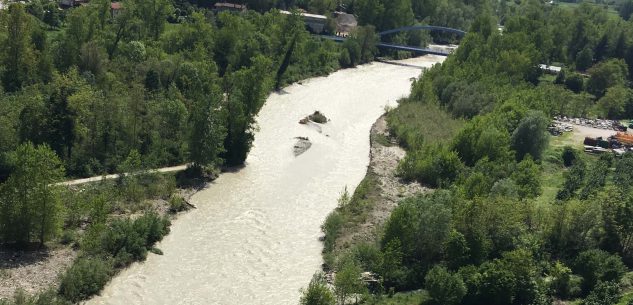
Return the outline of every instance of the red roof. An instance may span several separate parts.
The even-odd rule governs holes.
[[[114,10],[118,10],[122,9],[123,6],[121,2],[112,2],[111,5],[111,9]]]

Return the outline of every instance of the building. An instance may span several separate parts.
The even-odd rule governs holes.
[[[319,34],[323,32],[327,21],[327,17],[323,15],[319,15],[306,13],[300,13],[300,15],[303,19],[307,27],[314,33]],[[288,11],[282,10],[279,12],[286,15],[291,15],[292,13]]]
[[[122,12],[123,8],[123,4],[120,2],[112,2],[111,5],[111,14],[112,18],[115,18]]]
[[[336,35],[345,37],[349,36],[352,31],[359,25],[354,15],[341,12],[335,12],[336,31]]]
[[[551,74],[555,75],[561,72],[562,68],[557,66],[546,65],[544,64],[540,64],[539,67],[544,73]]]
[[[246,11],[247,8],[246,5],[237,4],[222,2],[220,3],[216,3],[214,6],[214,10],[216,13],[219,12],[229,11],[232,12],[241,12]]]

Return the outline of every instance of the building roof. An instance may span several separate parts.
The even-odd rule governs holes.
[[[305,17],[319,19],[327,19],[327,16],[314,14],[306,13],[300,13],[300,16]],[[280,10],[280,13],[287,15],[291,15],[292,13],[292,12],[284,10]]]
[[[217,8],[222,8],[235,9],[242,10],[246,9],[246,5],[236,4],[224,2],[219,2],[214,5],[216,9]]]
[[[118,10],[122,9],[123,6],[121,2],[112,2],[111,5],[111,9],[114,10]]]

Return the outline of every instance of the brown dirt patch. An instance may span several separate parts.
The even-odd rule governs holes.
[[[69,247],[60,247],[60,248],[36,250],[30,251],[17,251],[10,249],[0,249],[0,299],[7,298],[11,298],[18,289],[22,289],[28,294],[35,294],[46,290],[59,284],[59,277],[72,263],[78,254]]]

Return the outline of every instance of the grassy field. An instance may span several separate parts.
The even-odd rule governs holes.
[[[618,15],[617,6],[613,5],[598,4],[592,1],[587,1],[574,3],[570,2],[562,2],[556,1],[553,5],[558,6],[564,9],[572,10],[579,6],[582,3],[586,3],[592,6],[601,8],[605,10],[609,16],[610,17],[615,18],[619,18],[619,13]]]
[[[426,304],[430,299],[427,292],[423,290],[419,290],[417,291],[409,292],[397,293],[390,297],[387,296],[383,296],[373,299],[367,301],[366,304],[371,305],[417,305]]]

